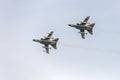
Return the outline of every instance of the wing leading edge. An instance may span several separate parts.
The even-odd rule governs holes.
[[[85,33],[83,29],[80,29],[81,36],[84,40],[85,38]]]
[[[46,46],[44,47],[46,51],[45,52],[49,54],[49,49],[48,45],[44,45]]]
[[[82,25],[86,25],[90,17],[91,16],[87,16],[83,21],[81,24]]]

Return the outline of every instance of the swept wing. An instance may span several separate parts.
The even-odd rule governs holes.
[[[82,23],[81,21],[81,25],[86,25],[86,24],[88,21],[90,17],[91,16],[87,16],[83,21]]]
[[[53,35],[53,31],[49,32],[51,33],[48,33],[47,37],[45,37],[45,40],[49,40],[52,36]]]
[[[49,49],[50,49],[46,43],[45,46],[46,47],[44,47],[46,51],[45,52],[49,54]]]
[[[80,29],[81,36],[84,40],[85,38],[85,31],[82,29]]]

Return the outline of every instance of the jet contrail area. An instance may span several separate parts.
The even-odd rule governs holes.
[[[85,49],[95,51],[97,51],[109,53],[115,53],[120,54],[120,51],[114,50],[113,49],[101,48],[89,47],[81,45],[74,44],[76,45],[72,44],[62,43],[65,47],[74,48]]]
[[[120,34],[120,30],[115,30],[105,29],[97,27],[96,29],[98,29],[104,33],[115,34]]]

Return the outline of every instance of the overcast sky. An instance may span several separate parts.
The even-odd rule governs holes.
[[[0,0],[0,80],[120,80],[120,21],[120,1],[118,0]],[[50,49],[50,54],[46,54],[43,50],[42,45],[38,43],[33,42],[32,39],[39,39],[45,36],[49,31],[54,31],[53,37],[60,39],[57,45],[58,50]],[[80,34],[78,34],[79,30],[69,27],[68,24],[75,24],[81,22],[86,16],[90,16],[89,23],[96,23],[94,30],[94,35],[87,34],[86,39],[82,39]]]

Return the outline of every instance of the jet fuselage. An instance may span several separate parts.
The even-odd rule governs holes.
[[[88,25],[79,25],[69,24],[67,25],[73,27],[77,29],[90,30],[92,27]]]
[[[33,39],[33,41],[38,42],[42,44],[50,45],[55,43],[55,41],[51,40],[43,40]]]

